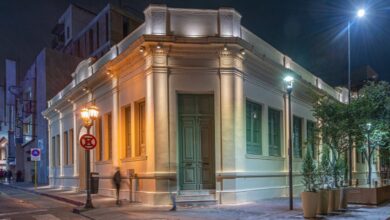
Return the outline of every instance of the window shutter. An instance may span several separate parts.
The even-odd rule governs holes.
[[[253,103],[247,100],[246,103],[246,141],[247,153],[250,154],[261,155],[262,151],[261,146],[261,107],[259,104]]]

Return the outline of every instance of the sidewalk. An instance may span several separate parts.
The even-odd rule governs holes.
[[[62,190],[57,188],[53,188],[47,185],[38,186],[36,190],[33,183],[27,183],[21,182],[19,183],[11,183],[13,184],[3,183],[3,184],[11,187],[26,191],[48,197],[77,206],[83,206],[85,202],[86,197],[86,193],[66,190]],[[107,197],[99,195],[91,194],[94,207],[97,208],[115,207],[115,198]]]
[[[95,209],[81,212],[81,215],[93,219],[108,219],[113,220],[120,219],[146,219],[187,220],[214,219],[219,220],[242,219],[303,219],[300,199],[294,198],[294,211],[288,210],[288,198],[278,198],[263,200],[253,203],[249,203],[238,205],[219,205],[200,207],[188,207],[184,208],[178,207],[178,211],[174,212],[168,211],[171,206],[149,206],[138,203],[130,203],[127,201],[123,201],[121,206],[115,206],[115,199],[94,194],[92,198]],[[386,204],[378,207],[373,206],[353,205],[349,205],[349,210],[346,212],[336,212],[331,215],[325,216],[317,216],[321,219],[388,219],[390,216],[390,204]],[[79,193],[55,189],[45,186],[39,186],[35,192],[33,184],[16,183],[9,186],[36,193],[78,206],[82,206],[87,196],[83,193]]]

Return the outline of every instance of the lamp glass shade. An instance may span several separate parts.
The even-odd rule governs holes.
[[[89,110],[87,108],[83,108],[82,110],[81,108],[80,115],[82,120],[88,120],[90,119]]]
[[[284,79],[284,81],[286,84],[287,89],[292,89],[293,85],[294,78],[291,76],[286,76]]]
[[[371,130],[372,124],[371,123],[367,123],[366,126],[367,130]]]
[[[94,105],[93,105],[88,108],[89,116],[92,120],[96,120],[98,118],[99,114],[99,112],[98,107],[97,107]]]

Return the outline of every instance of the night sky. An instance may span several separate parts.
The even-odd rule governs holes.
[[[142,14],[143,9],[150,3],[166,4],[171,7],[218,9],[220,7],[232,7],[242,14],[242,24],[257,35],[310,71],[332,85],[346,84],[347,70],[347,22],[349,18],[353,19],[351,30],[351,38],[352,70],[369,64],[379,75],[380,79],[390,81],[390,0],[353,1],[349,0],[235,0],[169,0],[165,1],[125,0],[106,1],[102,0],[75,0],[71,1],[63,0],[0,0],[0,70],[1,78],[4,79],[4,58],[16,59],[19,63],[22,75],[32,63],[35,57],[43,47],[49,47],[52,38],[51,31],[57,20],[66,9],[71,2],[97,12],[110,2],[116,5],[127,5]],[[366,7],[367,15],[364,19],[356,20],[353,15],[354,11],[362,6]]]

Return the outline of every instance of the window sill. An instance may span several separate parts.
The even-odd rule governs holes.
[[[279,160],[281,161],[286,159],[283,157],[272,156],[258,155],[250,154],[246,154],[246,158],[249,159],[254,159],[269,160]]]
[[[96,161],[95,164],[97,165],[101,165],[112,164],[112,160],[106,160],[104,161]]]
[[[124,162],[128,162],[141,161],[147,160],[147,156],[138,156],[136,157],[124,158],[120,161]]]

